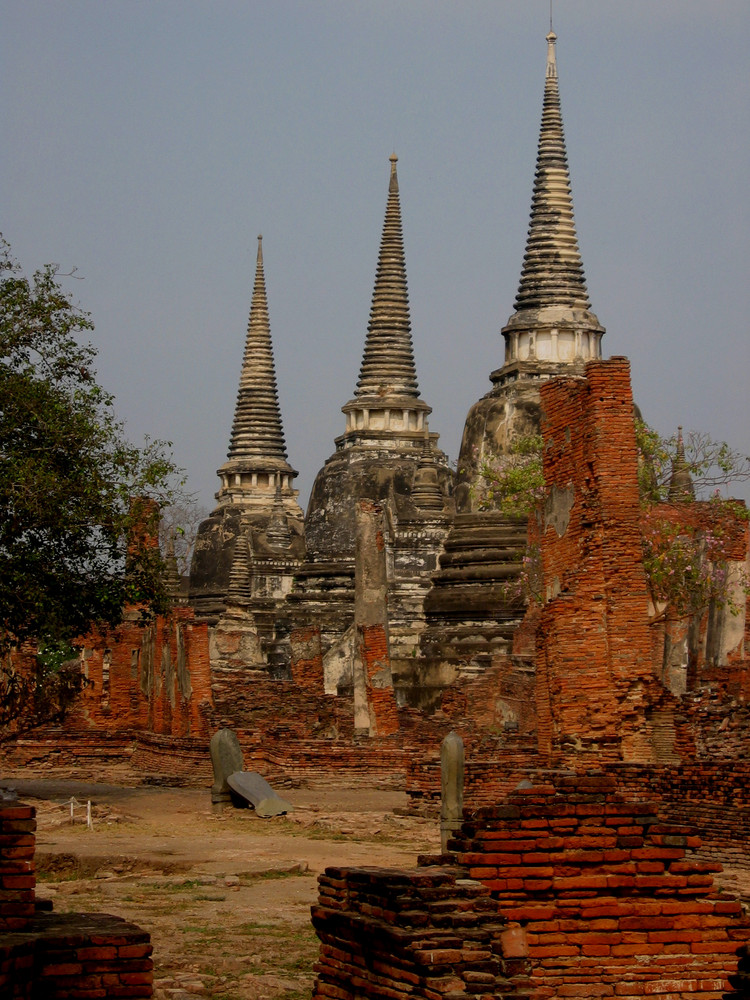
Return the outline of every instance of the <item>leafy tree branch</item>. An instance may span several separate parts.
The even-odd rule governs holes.
[[[165,610],[168,603],[158,549],[137,560],[127,559],[128,540],[144,516],[133,497],[166,504],[182,493],[179,472],[170,456],[168,443],[147,440],[141,448],[128,442],[114,412],[114,398],[96,382],[95,349],[83,339],[94,329],[90,317],[77,306],[60,284],[57,266],[50,264],[29,278],[24,275],[5,241],[0,241],[0,652],[32,640],[42,649],[71,641],[97,624],[111,625],[120,620],[125,604],[136,602],[151,612]]]

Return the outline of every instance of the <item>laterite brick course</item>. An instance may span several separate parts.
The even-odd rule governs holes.
[[[418,869],[329,868],[319,879],[320,894],[312,918],[321,941],[314,998],[336,1000],[423,998],[459,1000],[523,996],[538,1000],[571,997],[643,998],[721,1000],[728,990],[744,988],[750,923],[738,901],[718,894],[712,877],[721,867],[695,856],[701,842],[692,827],[662,821],[653,802],[627,800],[618,793],[614,776],[599,772],[546,771],[525,782],[500,804],[466,812],[462,830],[449,844],[450,855],[421,857]]]
[[[574,774],[547,771],[544,782],[517,789],[499,806],[483,808],[467,818],[459,836],[449,846],[457,863],[490,890],[504,918],[521,924],[526,930],[534,997],[601,996],[632,998],[656,994],[679,998],[697,995],[718,1000],[730,986],[728,977],[737,971],[738,949],[750,936],[750,925],[738,901],[720,896],[713,886],[713,874],[722,867],[696,858],[700,840],[692,827],[662,822],[653,803],[627,801],[617,793],[614,777],[602,773]]]
[[[483,997],[528,997],[526,944],[519,927],[504,920],[485,886],[444,868],[423,868],[413,870],[329,867],[319,878],[320,895],[312,911],[313,923],[322,943],[316,969],[317,977],[313,993],[314,1000],[358,1000],[367,996],[368,1000],[432,1000]]]
[[[649,694],[655,689],[652,667],[652,643],[647,622],[648,599],[642,552],[636,445],[628,361],[624,358],[588,362],[583,379],[553,379],[541,386],[544,474],[548,497],[545,507],[541,549],[544,600],[537,637],[537,710],[539,749],[553,760],[562,760],[570,751],[593,750],[603,759],[652,760],[651,742],[645,717]]]
[[[34,807],[22,804],[0,806],[0,932],[23,930],[34,917],[35,909],[35,869],[34,862],[36,821]]]

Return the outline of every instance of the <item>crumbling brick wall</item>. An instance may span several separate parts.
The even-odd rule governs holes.
[[[118,917],[104,914],[55,914],[37,909],[35,897],[34,853],[35,849],[35,809],[25,804],[0,805],[0,996],[17,1000],[78,998],[84,1000],[106,997],[126,997],[146,1000],[153,995],[152,947],[148,933]]]
[[[390,657],[387,628],[384,623],[358,625],[358,646],[364,677],[364,684],[370,735],[387,736],[397,732],[399,727],[398,716],[390,670]]]
[[[133,731],[143,730],[182,737],[205,737],[209,735],[207,714],[212,702],[207,626],[195,622],[192,609],[174,608],[170,615],[144,624],[137,611],[131,612],[122,624],[107,634],[94,632],[83,641],[83,665],[86,681],[83,693],[69,719],[68,727],[104,728],[108,731]]]
[[[496,805],[465,814],[462,830],[449,844],[450,856],[423,857],[417,870],[329,868],[320,879],[320,896],[312,918],[322,942],[315,996],[343,1000],[366,996],[376,998],[466,996],[595,997],[638,998],[657,995],[679,1000],[698,995],[708,1000],[721,999],[738,969],[738,950],[750,937],[750,924],[737,901],[721,895],[713,886],[713,874],[721,868],[694,856],[701,840],[691,828],[661,821],[653,803],[628,801],[618,793],[614,777],[601,773],[544,771]],[[436,865],[443,865],[446,877],[440,881]]]
[[[517,946],[517,927],[504,920],[485,886],[461,877],[463,873],[427,867],[413,870],[329,867],[319,878],[320,895],[311,915],[322,946],[315,969],[317,977],[313,993],[314,1000],[359,1000],[362,996],[372,1000],[439,1000],[443,998],[496,997],[527,997],[527,962]]]
[[[719,1000],[737,967],[737,948],[750,937],[750,922],[742,916],[739,902],[721,896],[714,887],[712,874],[721,867],[694,858],[701,841],[690,828],[661,822],[652,803],[627,801],[617,793],[615,779],[609,775],[542,772],[537,783],[517,790],[501,805],[481,810],[468,817],[459,836],[449,844],[459,864],[491,890],[505,918],[522,923],[526,929],[534,997],[571,996],[641,997],[660,993],[679,998],[697,995]]]
[[[497,654],[493,659],[491,667],[476,677],[460,679],[444,691],[441,701],[441,711],[453,721],[456,726],[466,725],[467,729],[491,734],[516,733],[526,736],[536,734],[535,674],[526,662],[520,667],[513,658],[504,654]]]
[[[648,797],[658,803],[659,813],[670,821],[690,825],[700,830],[702,841],[698,852],[700,856],[736,868],[750,869],[750,763],[747,759],[730,761],[705,759],[664,766],[616,764],[610,767],[609,772],[617,784],[618,790],[628,798]]]
[[[544,601],[538,635],[537,678],[537,713],[540,750],[558,759],[567,753],[590,749],[610,759],[651,760],[650,738],[644,715],[652,679],[652,648],[647,622],[647,589],[642,557],[637,476],[637,454],[628,361],[624,358],[588,362],[583,379],[554,379],[541,386],[544,447],[544,473],[548,494],[543,515],[542,558]]]
[[[36,821],[33,807],[21,804],[0,806],[0,932],[23,930],[33,918],[35,910],[35,877],[34,862]]]

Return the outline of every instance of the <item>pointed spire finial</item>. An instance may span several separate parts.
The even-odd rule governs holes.
[[[550,305],[589,310],[590,306],[578,244],[573,213],[573,206],[561,111],[555,51],[556,35],[551,31],[547,36],[548,48],[545,85],[530,222],[520,284],[515,305],[516,310],[535,309]]]
[[[396,165],[398,161],[398,158],[394,151],[389,158],[391,164],[390,169],[389,192],[398,195],[398,182]]]
[[[272,350],[262,251],[262,235],[258,235],[255,278],[240,383],[228,457],[232,459],[250,457],[286,460],[286,449],[283,434]]]
[[[546,74],[547,78],[557,78],[556,54],[555,45],[557,37],[552,28],[551,17],[550,19],[550,30],[546,37],[548,45],[547,57]]]
[[[689,466],[686,460],[682,430],[682,426],[678,426],[678,432],[676,446],[676,453],[672,463],[672,471],[668,491],[668,500],[675,502],[692,500],[695,496],[695,490]]]

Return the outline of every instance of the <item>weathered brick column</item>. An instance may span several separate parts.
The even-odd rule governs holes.
[[[35,871],[34,864],[36,820],[34,807],[23,804],[0,805],[0,932],[23,930],[35,916]]]
[[[64,1000],[75,997],[79,1000],[98,1000],[103,997],[147,1000],[153,996],[152,948],[149,933],[118,917],[105,914],[90,914],[35,912],[35,810],[26,804],[0,806],[0,997],[18,1000]]]
[[[718,894],[711,875],[722,867],[701,861],[693,855],[701,840],[691,828],[661,822],[652,803],[627,801],[616,793],[615,779],[609,775],[541,772],[536,784],[515,791],[500,805],[479,810],[465,822],[460,835],[451,842],[454,861],[466,867],[468,875],[488,888],[506,920],[520,923],[526,930],[534,998],[569,997],[611,997],[623,1000],[657,995],[679,1000],[699,995],[706,1000],[720,1000],[737,970],[739,948],[750,936],[750,925],[738,901]]]
[[[633,406],[627,359],[588,362],[585,378],[554,379],[542,385],[544,473],[548,491],[543,517],[541,546],[544,600],[538,636],[537,707],[540,751],[558,759],[581,750],[593,750],[604,759],[651,760],[651,743],[645,713],[647,691],[653,680],[645,572],[643,568]]]
[[[358,501],[355,561],[355,622],[357,638],[357,654],[354,665],[355,728],[368,730],[370,736],[385,736],[396,732],[399,727],[391,669],[388,629],[387,580],[385,541],[382,522],[383,514],[381,505],[369,500],[363,499]]]

